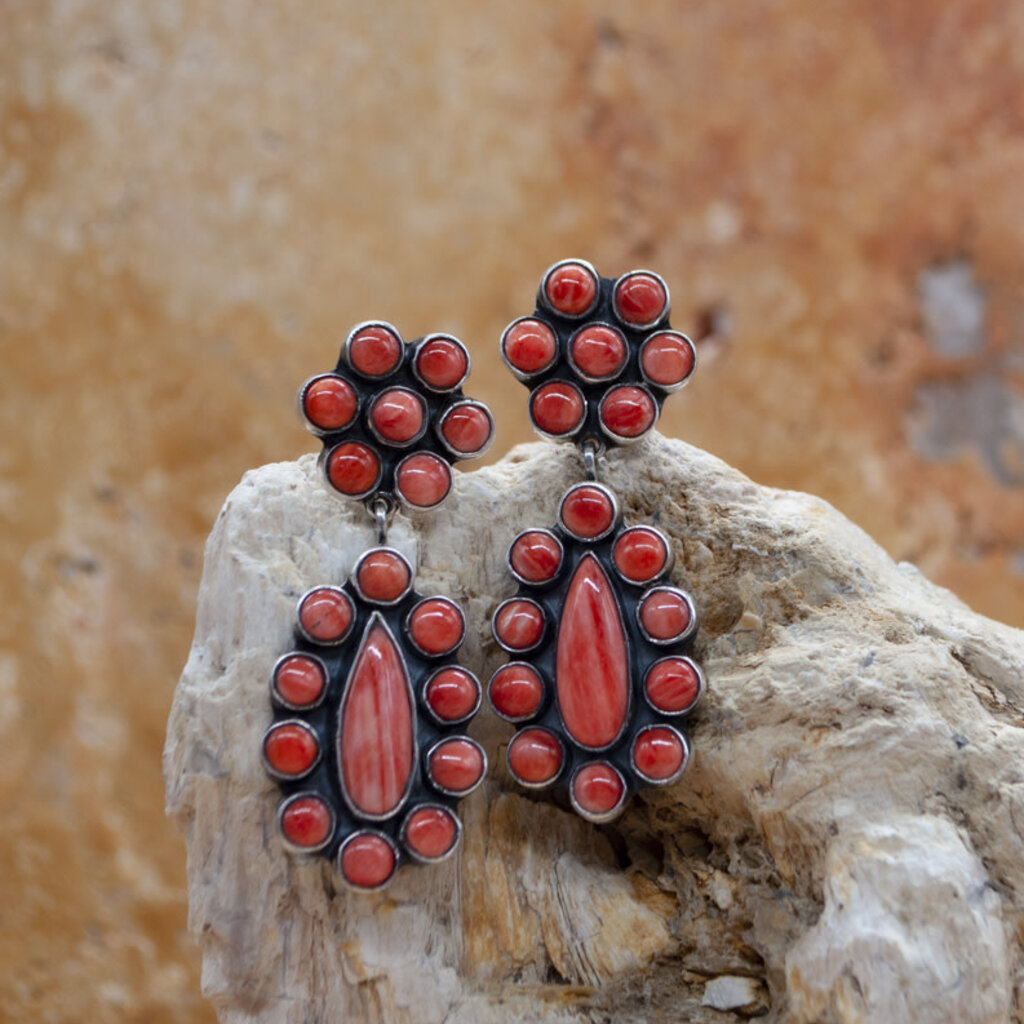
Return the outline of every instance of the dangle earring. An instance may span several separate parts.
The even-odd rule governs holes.
[[[273,721],[262,740],[263,763],[283,791],[276,822],[287,849],[301,853],[320,853],[333,859],[346,883],[362,891],[383,888],[406,856],[418,862],[441,861],[453,852],[462,829],[454,807],[485,776],[486,754],[463,730],[481,704],[478,679],[452,660],[465,635],[465,617],[453,600],[415,593],[413,565],[387,543],[388,524],[398,505],[411,510],[435,509],[452,487],[451,462],[481,455],[495,432],[492,416],[484,404],[464,399],[460,388],[469,371],[469,354],[458,339],[437,333],[407,345],[390,323],[359,324],[347,337],[335,371],[314,376],[299,390],[299,405],[308,429],[323,441],[320,463],[327,485],[339,495],[364,502],[378,542],[358,558],[347,581],[329,581],[306,592],[297,606],[294,649],[280,658],[271,675]]]
[[[668,580],[672,553],[666,536],[649,525],[622,526],[616,494],[599,480],[598,461],[606,446],[633,443],[653,428],[665,396],[685,384],[696,365],[693,342],[668,326],[669,294],[664,281],[651,271],[634,271],[615,280],[600,278],[589,262],[568,259],[552,266],[542,278],[535,312],[510,324],[501,338],[501,356],[514,374],[531,388],[529,410],[534,427],[546,438],[575,441],[582,454],[587,479],[570,487],[561,500],[556,527],[528,529],[513,540],[506,562],[521,589],[497,608],[491,625],[498,644],[515,659],[500,667],[489,682],[488,698],[497,714],[518,727],[506,751],[510,773],[524,788],[564,788],[577,814],[595,823],[617,818],[637,787],[672,783],[683,773],[690,752],[682,724],[700,699],[705,683],[700,669],[688,654],[698,625],[691,597]]]

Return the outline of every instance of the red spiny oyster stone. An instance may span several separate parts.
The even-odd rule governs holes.
[[[600,408],[600,415],[604,427],[615,436],[627,438],[639,437],[653,426],[657,413],[657,407],[651,396],[644,389],[631,385],[624,385],[611,389],[602,401]]]
[[[613,500],[607,492],[599,486],[590,484],[580,484],[570,489],[563,499],[560,510],[560,517],[563,527],[571,534],[588,540],[595,539],[607,533],[613,526],[615,519],[615,508]]]
[[[490,441],[493,431],[493,424],[487,408],[480,403],[466,402],[455,405],[444,416],[441,422],[441,433],[448,445],[456,452],[464,455],[475,454],[483,450]]]
[[[429,681],[425,690],[425,699],[434,714],[441,720],[447,722],[461,721],[471,714],[477,706],[480,695],[479,685],[474,677],[467,671],[453,666],[439,671]]]
[[[347,841],[340,852],[339,864],[342,875],[348,883],[358,888],[375,889],[386,883],[395,870],[396,860],[394,850],[385,839],[372,833],[357,833]]]
[[[595,557],[588,553],[577,566],[564,601],[558,632],[555,681],[559,710],[567,731],[579,745],[592,749],[605,748],[615,741],[624,727],[629,709],[630,677],[626,636],[615,596],[605,572]]]
[[[537,671],[528,665],[520,663],[510,663],[497,670],[491,680],[489,688],[489,698],[492,705],[499,714],[509,719],[516,720],[532,717],[539,710],[544,694],[543,683]]]
[[[572,784],[572,795],[575,802],[582,811],[590,815],[601,816],[612,813],[622,802],[625,792],[624,782],[618,771],[611,765],[603,762],[594,762],[585,765],[576,772]]]
[[[459,737],[443,741],[434,748],[429,758],[429,771],[434,784],[444,790],[454,794],[462,794],[469,791],[482,779],[485,768],[485,761],[481,749],[469,739]]]
[[[303,390],[302,401],[303,413],[311,424],[321,430],[336,430],[346,427],[354,418],[358,407],[358,403],[354,389],[347,381],[335,375],[324,375],[310,381]]]
[[[264,754],[267,764],[272,771],[283,776],[297,777],[306,774],[316,762],[319,756],[319,744],[314,733],[308,728],[295,722],[285,722],[272,726],[266,733],[263,746]]]
[[[683,742],[676,731],[666,726],[653,726],[641,731],[634,741],[632,755],[634,766],[640,774],[651,780],[662,781],[670,779],[678,773],[684,765],[686,754]]]
[[[545,623],[543,610],[533,601],[522,598],[509,600],[499,607],[494,619],[494,634],[501,644],[512,650],[521,651],[529,650],[539,643],[544,633]]]
[[[396,476],[396,483],[399,493],[409,504],[419,508],[430,508],[444,499],[450,490],[452,479],[450,468],[441,458],[429,453],[416,453],[404,459],[399,466]]]
[[[424,600],[414,608],[409,618],[408,628],[412,640],[421,651],[430,656],[446,654],[457,648],[464,638],[465,624],[461,612],[453,602],[444,598],[435,597]]]
[[[513,322],[506,330],[502,339],[502,349],[506,359],[512,367],[524,374],[535,374],[547,369],[555,359],[557,348],[555,335],[550,326],[533,318],[526,318]]]
[[[376,614],[367,629],[355,660],[343,699],[338,744],[341,781],[351,803],[362,814],[382,816],[393,812],[401,803],[412,775],[414,758],[414,714],[407,675],[401,656],[388,630]]]
[[[535,583],[544,582],[553,579],[560,569],[563,557],[561,545],[553,535],[543,530],[531,530],[520,535],[511,546],[509,558],[512,568],[516,574],[526,581]]]
[[[645,597],[640,606],[639,613],[640,622],[646,632],[654,639],[664,641],[671,641],[683,635],[690,626],[692,619],[690,607],[685,597],[678,591],[668,588],[655,590]]]
[[[287,657],[278,663],[274,673],[273,686],[274,693],[284,703],[298,708],[311,706],[320,700],[326,686],[326,675],[322,664],[314,658],[299,653]]]
[[[370,419],[377,434],[385,441],[400,444],[408,443],[417,437],[424,428],[426,412],[422,399],[411,391],[400,388],[392,388],[383,392],[375,399],[370,412]]]
[[[554,381],[540,387],[531,395],[530,402],[531,415],[538,429],[548,435],[559,436],[571,434],[582,424],[586,411],[586,406],[582,395],[575,386],[564,382]]]
[[[584,376],[596,379],[607,379],[618,374],[624,365],[627,357],[627,345],[621,333],[613,328],[602,324],[593,324],[582,329],[575,335],[571,343],[570,352],[572,363]]]
[[[634,326],[644,326],[652,324],[659,320],[664,314],[668,304],[668,296],[664,286],[655,275],[643,272],[635,272],[621,278],[615,287],[615,304],[618,315],[627,323]]]
[[[507,756],[510,770],[519,781],[534,786],[546,784],[556,778],[561,770],[564,759],[564,753],[561,743],[551,732],[540,728],[528,728],[518,733],[509,744]]]
[[[582,315],[589,311],[596,301],[598,289],[598,282],[593,271],[581,263],[566,262],[550,271],[544,283],[545,297],[552,308],[566,316],[575,317]]]
[[[402,358],[402,342],[392,331],[381,325],[371,325],[360,329],[351,338],[348,345],[348,358],[351,366],[363,375],[370,377],[378,377],[386,375],[396,369]]]
[[[695,363],[695,352],[692,343],[683,335],[673,332],[661,332],[650,337],[644,344],[641,350],[640,361],[643,372],[653,383],[666,387],[674,387],[684,382],[693,371]]]
[[[333,813],[323,799],[311,794],[302,794],[287,801],[280,814],[280,826],[283,837],[294,846],[309,849],[319,848],[329,839],[334,827]]]
[[[374,451],[366,445],[358,442],[345,442],[332,449],[327,458],[326,467],[329,481],[340,492],[348,496],[356,497],[361,496],[373,489],[377,482],[381,471],[379,459]]]
[[[411,570],[404,558],[392,551],[381,549],[367,552],[359,561],[356,573],[356,583],[361,594],[368,601],[388,603],[397,601],[408,589],[411,583]]]
[[[404,841],[409,850],[419,857],[429,860],[439,859],[449,853],[454,846],[458,836],[458,828],[454,817],[448,810],[438,807],[422,807],[415,810],[408,818],[404,828]]]
[[[354,614],[352,603],[348,596],[338,589],[327,587],[320,587],[309,592],[302,600],[299,610],[299,623],[302,630],[313,641],[328,644],[340,642],[347,634],[353,620]]]
[[[654,530],[644,527],[633,527],[623,532],[615,543],[613,556],[615,564],[620,573],[628,580],[635,583],[647,583],[659,576],[666,568],[668,560],[668,551],[664,538]]]
[[[670,714],[684,712],[693,706],[700,694],[700,678],[697,668],[690,659],[682,657],[670,657],[655,663],[648,671],[645,682],[645,693],[651,705],[660,711]]]
[[[416,356],[415,367],[417,375],[427,386],[436,390],[448,390],[457,386],[464,378],[468,369],[468,355],[463,345],[452,337],[437,336],[425,340],[419,348]]]

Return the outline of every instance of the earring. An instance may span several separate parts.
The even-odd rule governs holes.
[[[364,503],[377,530],[377,543],[358,558],[347,581],[316,585],[298,601],[294,648],[278,661],[271,675],[272,723],[262,739],[263,763],[283,791],[276,822],[287,849],[301,853],[321,853],[335,860],[344,882],[359,890],[384,887],[406,856],[418,862],[442,861],[454,851],[462,828],[454,806],[482,780],[487,766],[483,749],[462,732],[479,707],[482,688],[475,677],[452,660],[466,633],[463,613],[450,598],[415,593],[413,566],[387,542],[388,523],[397,506],[419,511],[437,507],[452,490],[451,462],[481,455],[493,439],[494,421],[485,405],[464,398],[460,388],[469,371],[469,354],[458,339],[438,333],[407,345],[390,323],[370,322],[356,326],[346,339],[336,370],[310,378],[299,391],[299,407],[308,429],[324,443],[319,463],[327,485],[336,493]]]
[[[501,355],[515,376],[530,387],[529,410],[534,429],[547,438],[574,441],[582,453],[587,479],[570,487],[561,500],[556,527],[528,529],[515,538],[508,552],[507,567],[521,586],[515,596],[498,605],[491,624],[496,641],[514,659],[496,670],[487,692],[495,712],[518,728],[507,749],[507,768],[519,784],[530,789],[564,788],[576,813],[595,823],[618,817],[635,788],[672,783],[682,774],[690,753],[682,722],[698,703],[705,686],[701,670],[688,653],[698,626],[692,597],[668,581],[672,553],[667,538],[651,525],[622,526],[616,494],[598,480],[598,460],[607,447],[634,443],[653,428],[666,395],[684,385],[695,367],[695,347],[686,336],[669,328],[669,290],[660,275],[636,270],[615,280],[601,278],[585,260],[564,260],[551,267],[541,281],[535,313],[512,322],[501,337]]]

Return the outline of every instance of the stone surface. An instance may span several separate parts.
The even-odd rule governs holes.
[[[708,454],[658,436],[601,458],[601,479],[619,495],[626,523],[657,522],[676,555],[672,581],[693,592],[702,624],[695,653],[711,682],[692,727],[693,762],[678,784],[639,793],[615,823],[596,829],[565,809],[522,794],[506,775],[504,752],[512,728],[484,710],[470,729],[495,766],[484,785],[462,804],[465,829],[455,858],[439,866],[404,869],[380,895],[343,892],[329,864],[285,854],[273,832],[275,794],[259,763],[259,740],[270,716],[265,679],[287,644],[294,595],[316,580],[339,582],[374,535],[368,515],[326,494],[311,456],[251,472],[230,496],[208,544],[194,646],[174,700],[165,756],[168,808],[188,837],[192,929],[204,952],[204,989],[226,1024],[361,1020],[431,1022],[723,1021],[763,1012],[767,1021],[843,1024],[921,1019],[952,1024],[999,1024],[1020,1019],[1024,987],[1024,840],[1020,772],[1024,746],[1024,634],[977,615],[907,564],[896,564],[862,532],[817,497],[759,487]],[[559,497],[583,468],[572,447],[543,444],[516,449],[503,463],[457,476],[450,507],[415,524],[398,517],[390,543],[411,557],[419,544],[419,591],[440,591],[464,603],[469,623],[464,664],[485,679],[503,659],[487,630],[493,608],[515,588],[503,562],[511,536],[555,517]]]

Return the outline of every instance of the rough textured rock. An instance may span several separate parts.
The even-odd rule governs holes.
[[[229,498],[208,545],[195,642],[175,698],[165,756],[169,809],[188,836],[191,925],[204,950],[204,989],[225,1022],[442,1021],[719,1021],[767,1011],[767,1020],[840,1023],[915,1020],[995,1024],[1022,1019],[1024,895],[1024,634],[977,615],[908,565],[897,565],[865,534],[816,497],[762,488],[698,449],[658,437],[606,457],[602,476],[621,496],[627,521],[655,521],[671,538],[677,559],[673,577],[694,593],[703,624],[698,650],[711,684],[693,729],[695,761],[676,786],[642,792],[619,822],[601,829],[515,791],[500,770],[465,804],[466,834],[457,859],[437,869],[406,869],[382,895],[341,892],[329,863],[284,854],[273,832],[274,790],[259,766],[259,739],[269,717],[265,680],[288,641],[294,600],[310,584],[341,580],[373,535],[366,513],[325,493],[311,457],[250,472]],[[397,547],[420,556],[419,590],[443,592],[465,602],[471,629],[463,660],[484,678],[502,661],[486,629],[491,611],[513,588],[503,568],[505,548],[518,529],[552,522],[562,491],[581,474],[572,448],[538,444],[517,449],[500,464],[459,478],[450,506],[392,530]],[[510,729],[483,711],[472,728],[497,763]]]

